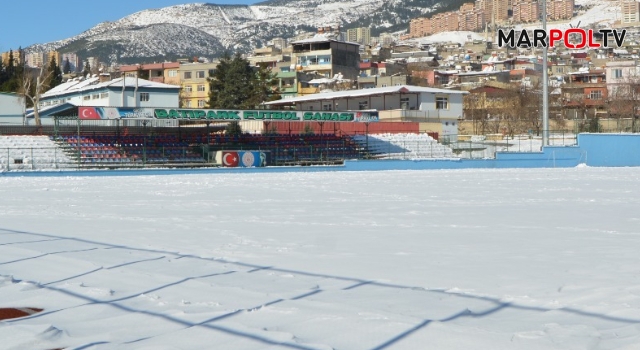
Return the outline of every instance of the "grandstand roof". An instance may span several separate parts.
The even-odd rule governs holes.
[[[68,81],[46,92],[42,97],[48,97],[65,94],[93,90],[111,87],[123,87],[123,78],[119,78],[100,83],[100,77],[92,77],[81,81],[76,80]],[[164,89],[179,89],[179,86],[155,82],[139,78],[131,77],[126,77],[124,83],[125,87],[151,88]]]
[[[273,101],[264,103],[266,105],[289,105],[293,103],[315,101],[329,100],[334,99],[352,97],[360,97],[380,95],[400,93],[427,93],[450,94],[465,94],[469,93],[465,91],[441,89],[408,85],[399,85],[401,86],[396,86],[377,88],[341,91],[335,92],[321,93],[291,98]]]
[[[70,111],[75,110],[79,107],[71,102],[67,102],[62,104],[41,108],[38,110],[40,118],[55,116],[53,115],[58,115],[61,113],[67,113]],[[34,118],[34,110],[35,109],[31,108],[26,111],[25,118]]]

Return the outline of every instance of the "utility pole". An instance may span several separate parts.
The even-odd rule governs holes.
[[[542,146],[549,146],[549,117],[548,94],[548,45],[543,45],[543,59],[542,66],[543,72],[542,111],[542,133],[543,131],[542,140]],[[546,10],[547,0],[542,0],[542,28],[546,34],[547,31],[547,14]],[[548,44],[548,38],[547,41]]]

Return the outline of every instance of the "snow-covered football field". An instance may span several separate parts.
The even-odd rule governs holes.
[[[0,177],[0,307],[37,307],[45,310],[28,318],[0,321],[0,349],[542,349],[640,349],[640,168],[601,168],[580,167],[567,169],[534,169],[165,175],[120,177]]]

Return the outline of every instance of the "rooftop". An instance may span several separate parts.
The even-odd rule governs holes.
[[[274,101],[265,103],[265,105],[286,105],[299,102],[317,101],[353,97],[359,97],[379,95],[398,93],[432,93],[461,94],[465,94],[469,93],[465,91],[441,89],[408,85],[397,86],[355,90],[321,93]]]

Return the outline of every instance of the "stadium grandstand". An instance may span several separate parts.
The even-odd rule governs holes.
[[[209,124],[184,122],[177,127],[119,126],[107,126],[85,121],[68,121],[72,123],[41,126],[0,126],[0,171],[62,169],[138,168],[147,167],[208,167],[227,166],[216,155],[220,152],[239,152],[256,151],[264,153],[267,160],[265,165],[278,166],[331,165],[342,164],[344,160],[357,159],[447,158],[454,157],[449,147],[438,143],[436,134],[417,133],[417,123],[373,123],[360,130],[343,126],[347,124],[311,121],[299,123],[284,123],[274,128],[275,122],[264,122],[263,132],[230,134],[224,131],[226,123]]]

